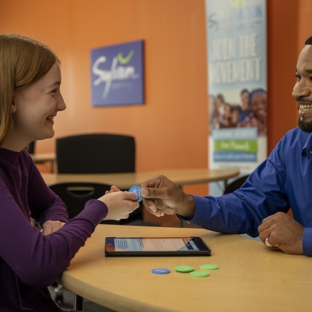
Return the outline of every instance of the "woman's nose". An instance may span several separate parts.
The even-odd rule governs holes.
[[[66,109],[66,105],[64,100],[61,94],[60,99],[58,102],[57,107],[58,111],[62,111]]]

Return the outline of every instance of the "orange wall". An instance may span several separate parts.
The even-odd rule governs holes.
[[[291,94],[295,81],[295,68],[298,56],[304,45],[305,40],[312,35],[312,26],[311,22],[312,4],[311,0],[290,0],[286,1],[280,0],[267,0],[268,30],[268,113],[268,147],[269,153],[286,131],[297,126],[298,114],[297,105],[293,99]]]
[[[151,170],[165,168],[196,168],[207,167],[207,131],[208,119],[207,96],[205,16],[204,0],[70,0],[56,0],[49,2],[38,0],[15,0],[13,1],[1,1],[0,22],[0,32],[19,33],[32,37],[44,42],[54,49],[61,59],[63,78],[62,90],[67,106],[66,111],[59,114],[55,120],[56,137],[77,133],[94,132],[120,133],[134,135],[137,143],[137,171]],[[295,81],[294,70],[298,54],[306,38],[312,35],[310,19],[311,13],[311,0],[267,0],[268,34],[268,128],[269,132],[268,145],[269,152],[286,131],[297,125],[297,107],[291,96],[292,87]],[[92,108],[90,102],[90,49],[140,39],[145,40],[145,75],[146,103],[142,105],[99,108]],[[37,152],[49,152],[54,150],[54,139],[37,142]],[[189,188],[190,192],[201,194],[207,192],[207,186]]]

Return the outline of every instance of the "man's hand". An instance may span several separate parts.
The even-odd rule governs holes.
[[[54,221],[48,220],[43,224],[43,228],[42,231],[43,235],[47,235],[52,233],[62,228],[65,223],[60,221]]]
[[[263,218],[262,224],[258,228],[260,238],[264,243],[266,238],[268,238],[269,243],[274,246],[271,250],[281,250],[289,254],[303,254],[302,245],[302,239],[304,228],[303,226],[285,213],[279,212],[264,219]]]
[[[174,214],[178,214],[190,220],[194,216],[195,210],[195,201],[193,197],[185,194],[178,186],[161,174],[151,179],[142,183],[141,188],[141,194],[143,198],[143,204],[150,212],[156,216],[162,216],[165,214],[171,215]]]

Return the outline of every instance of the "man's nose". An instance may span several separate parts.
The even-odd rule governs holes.
[[[307,85],[304,80],[300,80],[302,81],[297,82],[294,87],[293,89],[292,96],[296,98],[297,97],[306,97],[310,95],[311,91]]]

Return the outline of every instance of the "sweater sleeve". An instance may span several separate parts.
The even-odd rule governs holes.
[[[20,159],[20,163],[11,170],[2,170],[0,177],[0,226],[1,230],[0,241],[0,256],[23,282],[29,286],[46,287],[52,283],[68,266],[71,260],[92,233],[100,221],[106,217],[108,210],[104,203],[96,199],[91,200],[87,202],[83,211],[57,231],[45,236],[36,228],[30,224],[30,214],[42,224],[47,220],[56,220],[67,221],[67,214],[65,205],[48,187],[43,180],[39,172],[29,156],[24,153]]]
[[[48,220],[57,221],[55,220],[66,222],[68,219],[67,209],[64,203],[46,184],[37,168],[30,157],[26,153],[24,160],[25,164],[21,167],[27,169],[27,172],[25,172],[25,176],[28,177],[27,186],[27,192],[28,202],[31,213],[31,217],[39,222],[41,226]]]
[[[0,256],[12,269],[21,280],[28,285],[42,287],[46,287],[52,283],[67,267],[78,250],[84,245],[87,238],[91,236],[96,226],[107,214],[107,208],[105,204],[98,200],[91,200],[87,202],[84,210],[77,216],[69,221],[59,230],[49,235],[43,236],[41,232],[36,228],[32,227],[30,223],[20,209],[10,194],[0,184],[0,192],[6,195],[1,198],[5,201],[1,203],[0,216],[0,226],[1,230],[0,243]]]

